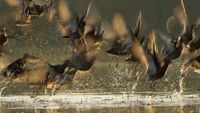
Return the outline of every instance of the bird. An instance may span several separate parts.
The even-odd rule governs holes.
[[[158,34],[163,42],[164,42],[162,49],[162,53],[165,55],[163,56],[169,59],[174,60],[180,57],[182,53],[183,47],[181,46],[177,46],[177,41],[175,40],[171,40],[173,39],[173,35],[172,37],[169,33],[166,32],[158,31]]]
[[[147,73],[149,76],[149,80],[155,81],[164,77],[164,75],[165,75],[169,65],[171,62],[171,60],[170,59],[165,57],[163,59],[161,56],[159,52],[157,47],[156,46],[156,33],[157,32],[153,31],[149,34],[148,40],[149,40],[147,47],[148,45],[147,51],[149,63],[150,64],[149,66],[149,70],[148,68]]]
[[[69,81],[73,80],[73,78],[78,70],[81,71],[86,71],[90,69],[94,63],[97,54],[96,54],[100,47],[103,40],[103,32],[101,28],[100,30],[94,27],[94,29],[86,34],[84,38],[86,39],[87,45],[87,47],[81,40],[77,45],[81,47],[78,49],[77,53],[74,53],[71,58],[68,59],[61,64],[59,64],[53,65],[48,63],[47,61],[37,57],[27,54],[23,54],[25,55],[21,58],[17,59],[17,60],[10,64],[1,71],[1,75],[5,78],[6,78],[8,83],[26,83],[30,85],[34,85],[45,86],[45,88],[53,90],[52,91],[51,95],[55,95],[55,94],[58,89]]]
[[[56,90],[54,89],[58,89],[59,81],[64,78],[64,73],[67,73],[73,76],[76,74],[76,70],[72,72],[66,72],[65,69],[68,64],[65,62],[62,64],[53,65],[48,63],[47,61],[42,59],[28,54],[24,54],[23,57],[20,58],[10,64],[3,69],[1,71],[1,75],[3,79],[6,79],[7,83],[4,87],[8,87],[6,86],[10,84],[21,83],[25,83],[29,85],[33,85],[42,87],[43,86],[48,89],[52,89],[52,93],[50,94],[54,95]],[[67,77],[65,77],[65,79],[67,79]]]
[[[85,44],[84,38],[83,38],[86,33],[93,29],[93,26],[88,24],[87,23],[86,19],[88,16],[91,9],[92,2],[92,0],[89,4],[87,9],[83,15],[84,16],[80,16],[76,13],[74,13],[69,23],[71,23],[66,26],[65,28],[62,23],[64,22],[60,21],[57,21],[57,26],[58,30],[61,34],[62,36],[60,37],[68,39],[69,44],[70,48],[75,48],[75,41],[79,40],[80,38]],[[63,15],[59,15],[61,16],[60,18],[64,18],[65,16],[65,14],[64,17],[62,17]],[[77,49],[72,49],[75,50]],[[60,13],[62,13],[61,11]]]
[[[199,38],[198,33],[200,26],[200,18],[197,18],[195,22],[193,24],[194,28],[192,33],[193,39],[188,43],[186,47],[188,48],[189,52],[193,52],[199,49],[200,48],[199,44],[200,40],[200,36]]]
[[[44,4],[42,5],[40,5],[36,4],[34,0],[24,0],[23,3],[24,7],[23,5],[24,9],[23,8],[24,11],[24,15],[26,15],[26,17],[31,16],[40,16],[44,13],[47,13],[48,9],[52,6],[52,0],[46,0]]]
[[[170,20],[172,20],[177,19],[179,22],[182,28],[182,30],[178,37],[176,45],[178,46],[176,47],[183,46],[182,48],[186,48],[187,50],[187,47],[188,43],[189,43],[196,38],[194,36],[195,30],[196,32],[199,28],[199,19],[197,19],[197,21],[192,23],[190,26],[188,23],[188,17],[185,6],[184,1],[185,0],[180,0],[180,5],[179,5],[176,7],[174,9],[173,13],[174,13],[172,17],[174,18]],[[166,23],[168,24],[170,23]],[[166,25],[168,26],[170,25]]]
[[[32,25],[32,18],[33,16],[38,17],[40,17],[47,14],[50,10],[50,7],[52,7],[52,0],[46,0],[44,4],[42,5],[36,4],[34,0],[24,0],[19,4],[18,9],[19,10],[16,14],[16,26],[18,26],[23,27]]]
[[[182,76],[186,75],[189,70],[193,71],[199,74],[200,74],[200,56],[195,56],[197,57],[192,58],[186,62],[181,66],[181,71],[180,69],[181,75],[184,75]]]
[[[194,57],[190,59],[183,64],[181,65],[180,74],[178,77],[179,77],[179,81],[180,93],[184,92],[183,91],[183,84],[184,80],[187,75],[189,71],[192,71],[198,74],[200,74],[200,56],[195,56],[197,57]]]
[[[96,59],[97,54],[101,45],[103,41],[103,30],[101,26],[101,29],[94,28],[94,29],[90,31],[84,36],[86,43],[82,42],[83,41],[79,39],[75,45],[78,47],[76,47],[77,51],[74,51],[72,55],[69,59],[64,62],[65,66],[65,71],[62,75],[62,78],[60,78],[56,85],[55,84],[52,90],[52,94],[55,94],[58,89],[64,84],[66,84],[66,82],[72,81],[74,77],[74,74],[79,71],[87,71],[91,69],[94,64],[94,63]],[[58,66],[54,66],[55,68],[58,67],[57,69],[59,69],[59,67]],[[88,45],[85,45],[86,44]]]
[[[69,67],[72,67],[78,70],[84,71],[89,70],[92,66],[96,58],[98,52],[102,44],[103,40],[103,29],[101,26],[101,29],[95,28],[87,33],[83,38],[85,39],[85,43],[81,40],[80,39],[76,42],[75,47],[77,51],[72,54],[72,56],[68,62],[69,62]]]
[[[116,34],[114,38],[115,38],[111,43],[111,48],[107,50],[107,54],[108,53],[120,56],[126,55],[130,54],[132,41],[133,40],[129,33],[128,34],[129,29],[131,29],[129,25],[128,25],[120,14],[115,14],[113,18],[113,25],[114,33]],[[133,35],[138,38],[139,38],[139,33],[141,29],[141,12],[140,12],[138,17],[137,20],[135,28],[133,32]],[[121,21],[122,27],[124,29],[120,30],[122,29],[117,25],[119,21]],[[127,59],[129,59],[128,57]]]
[[[190,52],[193,52],[199,49],[200,47],[199,42],[200,44],[200,37],[197,37],[196,40],[194,40],[190,41],[187,45],[187,47]]]
[[[137,60],[139,62],[144,65],[145,75],[147,75],[149,80],[151,81],[150,87],[156,86],[155,85],[156,81],[164,77],[168,68],[168,67],[171,62],[171,60],[167,58],[161,58],[161,56],[158,51],[156,44],[156,35],[154,30],[150,32],[148,38],[147,37],[147,42],[145,46],[142,45],[137,39],[138,38],[134,38],[132,49],[132,54]]]
[[[193,24],[189,26],[188,23],[188,18],[185,7],[184,2],[185,1],[181,0],[180,5],[174,8],[174,15],[169,17],[166,23],[167,25],[167,30],[168,32],[164,32],[160,31],[159,32],[160,37],[164,43],[164,45],[162,49],[163,54],[165,54],[165,57],[169,58],[172,60],[174,60],[178,58],[185,52],[185,48],[191,52],[194,51],[195,47],[197,50],[198,46],[194,43],[198,43],[198,39],[194,36],[199,28],[199,18],[194,22],[193,23]],[[177,19],[181,25],[182,29],[181,33],[178,34],[178,37],[175,36],[170,33],[169,33],[169,27],[172,23],[170,22],[175,21],[175,19]],[[192,47],[193,45],[193,49]]]

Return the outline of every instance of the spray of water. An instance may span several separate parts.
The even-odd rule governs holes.
[[[182,75],[179,79],[179,87],[180,89],[179,93],[182,94],[184,90],[184,77]]]

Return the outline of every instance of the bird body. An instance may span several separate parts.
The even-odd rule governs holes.
[[[44,86],[53,90],[56,86],[57,89],[57,83],[58,85],[60,80],[64,78],[63,75],[64,77],[63,73],[69,73],[64,71],[68,64],[64,62],[63,64],[53,65],[50,64],[46,61],[37,57],[26,54],[23,57],[18,59],[6,67],[1,71],[1,75],[3,79],[5,79],[11,83],[13,84],[18,83],[25,83],[31,85]],[[76,73],[71,74],[74,76],[75,74]],[[53,87],[50,87],[51,86]],[[53,91],[52,92],[53,94]]]

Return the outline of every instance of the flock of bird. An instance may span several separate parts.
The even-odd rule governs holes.
[[[109,44],[109,49],[104,51],[115,56],[128,56],[124,61],[138,64],[144,66],[143,70],[138,70],[142,73],[139,76],[143,73],[148,76],[152,87],[155,85],[156,81],[164,77],[171,62],[184,54],[188,54],[194,52],[200,48],[200,37],[198,36],[198,32],[200,25],[200,20],[198,19],[190,25],[188,23],[188,19],[183,0],[181,0],[179,5],[173,10],[173,14],[167,21],[167,31],[151,30],[147,36],[141,35],[142,25],[142,14],[140,11],[134,30],[133,30],[120,14],[115,14],[113,18],[112,26],[107,26],[104,24],[96,25],[86,21],[89,14],[91,6],[93,2],[90,3],[85,13],[81,17],[76,13],[74,13],[69,16],[69,12],[65,0],[59,0],[57,13],[54,9],[54,1],[50,0],[46,0],[43,5],[36,4],[34,0],[19,0],[17,4],[20,6],[20,10],[16,15],[16,26],[24,27],[33,24],[32,19],[40,18],[46,16],[50,20],[56,20],[56,25],[61,35],[61,37],[66,39],[71,50],[71,57],[60,64],[51,64],[47,61],[32,55],[27,54],[1,69],[1,78],[5,80],[4,88],[13,83],[26,83],[30,85],[38,85],[52,90],[52,95],[54,95],[59,88],[64,85],[71,82],[78,71],[88,71],[93,66],[100,49],[105,44]],[[196,56],[181,66],[181,74],[184,75],[190,70],[200,73],[200,56]],[[169,27],[174,21],[178,21],[182,29],[178,36],[175,36],[169,32]],[[3,26],[0,36],[0,44],[1,50],[10,37],[6,33],[6,28]],[[65,24],[67,20],[68,25]],[[187,52],[183,51],[187,50]]]

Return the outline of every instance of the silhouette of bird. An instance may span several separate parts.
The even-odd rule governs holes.
[[[182,46],[177,46],[177,44],[176,40],[172,40],[173,38],[173,36],[169,35],[171,34],[165,33],[160,31],[159,34],[159,35],[161,39],[164,43],[163,47],[162,48],[162,53],[164,54],[164,58],[165,57],[172,60],[176,59],[180,57],[182,53],[182,48],[183,50]]]
[[[168,67],[171,61],[170,59],[165,58],[161,58],[161,57],[158,51],[156,44],[156,40],[155,31],[151,31],[147,39],[147,43],[144,47],[135,37],[134,39],[132,49],[132,55],[141,63],[145,66],[145,74],[148,75],[150,81],[152,81],[152,83],[150,85],[151,87],[155,85],[156,81],[162,78],[163,78],[166,73]]]
[[[21,10],[16,14],[16,26],[22,26],[22,27],[31,25],[32,23],[32,17],[35,16],[39,17],[43,15],[47,14],[50,9],[50,8],[52,5],[52,0],[46,0],[44,4],[43,5],[39,5],[35,3],[35,0],[24,0],[20,2],[22,3],[18,5],[20,6],[17,7],[21,8],[17,10]]]
[[[52,6],[52,0],[46,0],[44,4],[42,5],[40,5],[36,4],[34,0],[25,0],[23,1],[24,9],[24,15],[26,15],[26,17],[31,16],[40,16],[44,13],[47,13],[48,9]]]
[[[18,59],[12,63],[10,64],[1,71],[1,76],[9,82],[9,84],[16,83],[26,83],[30,85],[45,86],[45,88],[52,89],[52,95],[56,94],[55,93],[55,91],[58,87],[58,86],[60,79],[63,79],[63,72],[67,73],[69,72],[65,72],[65,68],[69,65],[65,62],[62,64],[52,65],[50,64],[46,61],[37,57],[29,55],[30,54],[24,54],[24,56],[23,57]],[[72,71],[75,73],[68,73],[74,76],[76,72],[77,71]],[[67,79],[66,77],[65,79]]]
[[[198,28],[199,30],[199,19],[195,22],[193,22],[190,26],[188,23],[188,16],[185,8],[184,1],[185,0],[181,0],[180,4],[181,2],[181,4],[174,9],[174,18],[178,20],[181,25],[182,29],[182,31],[179,36],[177,40],[177,47],[183,46],[183,48],[186,48],[187,44],[191,41],[194,40],[195,37],[193,35]]]
[[[78,41],[76,40],[81,39],[85,44],[84,38],[83,38],[86,33],[93,29],[93,26],[88,24],[87,23],[86,19],[88,16],[91,9],[92,2],[92,0],[89,4],[87,9],[83,16],[80,16],[76,13],[74,13],[70,21],[70,24],[65,27],[61,24],[63,23],[58,21],[57,25],[58,29],[58,31],[60,31],[63,38],[67,38],[69,42],[71,48],[75,48],[75,41]],[[65,15],[61,15],[60,19],[64,18],[66,15]],[[63,11],[59,12],[62,13],[62,12]],[[72,49],[75,50],[77,49]],[[67,10],[66,12],[68,12]],[[65,16],[63,17],[62,17],[63,16]]]
[[[156,45],[156,35],[155,31],[152,31],[149,35],[148,39],[147,52],[149,63],[150,65],[148,70],[147,73],[149,75],[149,79],[153,81],[160,79],[164,76],[169,65],[171,61],[169,60],[171,59],[164,57],[163,59],[161,56]]]
[[[132,33],[131,27],[130,29],[130,27],[124,20],[122,16],[118,14],[116,14],[113,18],[113,26],[114,32],[118,35],[114,35],[115,37],[115,38],[112,42],[111,48],[106,52],[116,55],[126,55],[130,54],[132,43],[133,38],[130,34],[129,31],[131,30]],[[140,41],[139,34],[139,33],[141,29],[141,12],[140,12],[138,17],[134,31],[132,34],[133,35],[135,36],[133,37],[137,37]],[[119,23],[122,23],[120,24],[121,26],[118,26]],[[120,27],[122,26],[122,28]]]
[[[86,43],[82,42],[83,41],[79,39],[76,43],[75,45],[76,47],[76,51],[73,51],[72,56],[67,60],[66,60],[64,64],[66,64],[65,67],[68,68],[64,70],[68,70],[63,73],[62,79],[59,79],[59,81],[56,85],[56,86],[53,90],[53,95],[64,83],[65,85],[68,80],[68,82],[71,81],[73,79],[74,75],[77,71],[86,71],[90,70],[94,63],[100,47],[102,43],[103,39],[103,29],[99,29],[95,28],[94,29],[88,32],[83,38],[84,38]]]
[[[89,70],[92,66],[96,58],[96,56],[99,50],[101,45],[102,45],[103,39],[103,31],[102,27],[101,29],[94,28],[94,29],[88,32],[83,38],[85,39],[85,43],[81,40],[80,39],[76,42],[75,46],[77,51],[73,53],[73,54],[69,61],[69,66],[74,68],[78,70]]]

